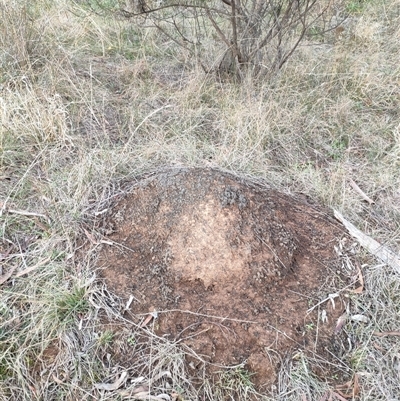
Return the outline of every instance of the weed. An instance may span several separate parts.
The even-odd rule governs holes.
[[[114,332],[110,331],[112,330],[107,330],[102,333],[101,334],[98,339],[98,344],[101,346],[107,346],[111,345],[114,339]]]
[[[204,383],[203,389],[202,391],[211,399],[244,399],[252,399],[252,397],[257,396],[257,392],[255,389],[251,379],[252,374],[246,370],[243,366],[238,366],[238,367],[220,372],[218,376],[218,380],[212,384],[209,382]]]
[[[89,311],[89,305],[86,296],[87,289],[83,287],[75,286],[70,289],[62,290],[64,291],[51,295],[54,297],[53,304],[53,308],[52,313],[59,323],[63,325],[68,325],[72,323],[79,315],[84,314]]]
[[[365,358],[366,354],[365,350],[360,347],[352,352],[349,359],[349,364],[353,371],[357,372],[362,370],[365,369]]]
[[[334,160],[337,160],[344,156],[344,151],[347,149],[349,141],[347,137],[341,137],[333,140],[331,146],[332,147],[331,156]]]
[[[136,343],[136,340],[134,335],[131,335],[131,336],[127,338],[127,342],[129,346],[134,347]]]
[[[307,331],[311,331],[315,329],[315,324],[313,323],[307,323],[305,327]]]
[[[352,14],[359,13],[361,13],[364,9],[368,3],[370,3],[371,0],[351,0],[346,3],[346,11]]]

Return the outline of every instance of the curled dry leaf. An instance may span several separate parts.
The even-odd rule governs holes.
[[[344,313],[338,318],[334,333],[337,334],[341,331],[347,320],[347,313]]]
[[[151,314],[149,314],[140,326],[141,327],[143,328],[144,327],[153,319],[153,315]]]
[[[161,400],[171,401],[171,397],[167,394],[163,394],[163,393],[158,395],[155,397]]]
[[[341,401],[347,401],[348,398],[352,398],[352,396],[347,396],[344,394],[339,390],[338,390],[335,392],[331,390],[330,395],[329,401],[333,399]],[[332,398],[333,397],[335,398]]]
[[[165,400],[169,401],[172,399],[166,394],[161,394],[158,396],[153,396],[148,393],[150,392],[141,392],[134,395],[134,399],[138,400],[155,401]]]
[[[349,318],[353,321],[356,322],[368,323],[370,319],[366,316],[359,314],[355,314],[357,315],[353,315]]]
[[[172,378],[171,372],[166,370],[167,371],[162,371],[158,374],[154,376],[151,380],[151,382],[155,382],[159,380],[161,378],[165,376],[169,378]]]
[[[360,286],[350,291],[357,294],[358,294],[363,292],[364,288],[364,282],[363,275],[361,269],[360,264],[356,259],[356,265],[358,272],[358,280],[360,284]]]
[[[134,395],[140,393],[146,392],[147,394],[150,391],[148,386],[142,385],[143,386],[136,387],[136,388],[132,390],[132,395]]]
[[[126,304],[125,309],[125,310],[129,310],[131,304],[135,298],[133,295],[130,295],[129,299]]]
[[[337,399],[343,400],[350,399],[348,398],[354,399],[354,397],[358,396],[360,392],[359,379],[359,375],[356,373],[353,378],[353,379],[341,385],[336,386],[335,389],[335,396],[339,398]]]
[[[126,371],[124,371],[118,379],[113,383],[98,383],[94,385],[96,389],[101,390],[110,391],[117,390],[124,382],[127,376],[128,372]]]
[[[183,401],[183,398],[178,392],[174,391],[171,394],[171,401]]]

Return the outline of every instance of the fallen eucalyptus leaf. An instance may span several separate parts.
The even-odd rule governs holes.
[[[110,391],[117,390],[124,382],[128,373],[127,371],[124,371],[118,379],[113,383],[98,383],[94,385],[96,389],[101,390]]]
[[[134,395],[134,399],[140,400],[153,401],[159,401],[164,399],[166,399],[159,396],[153,396],[151,395],[147,392],[141,392]],[[161,396],[164,396],[164,394],[161,394]],[[170,398],[167,399],[170,400]]]
[[[167,394],[160,394],[156,396],[157,398],[166,400],[167,401],[171,401],[171,397]]]
[[[347,320],[347,313],[344,313],[338,318],[334,333],[337,334],[341,331]]]
[[[355,314],[357,315],[352,315],[350,319],[353,321],[357,322],[368,323],[370,319],[366,316],[359,314]]]

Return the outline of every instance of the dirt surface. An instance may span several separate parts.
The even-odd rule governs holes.
[[[344,310],[339,300],[335,309],[327,302],[309,314],[307,310],[333,291],[333,287],[341,275],[339,258],[334,248],[345,235],[343,229],[326,211],[304,200],[300,200],[226,173],[210,169],[176,169],[153,175],[137,182],[127,194],[115,204],[110,215],[103,221],[103,230],[107,235],[100,251],[97,265],[109,289],[126,300],[133,296],[129,311],[131,318],[144,322],[151,312],[157,311],[158,317],[154,325],[156,334],[179,342],[193,351],[187,355],[188,369],[194,378],[205,363],[210,373],[221,369],[221,364],[230,366],[244,363],[253,374],[257,388],[269,387],[276,379],[278,364],[272,355],[284,356],[300,349],[315,354],[328,361],[337,353],[337,340],[334,334],[335,323]],[[326,313],[327,320],[322,321],[321,316]],[[322,370],[319,374],[328,374]]]

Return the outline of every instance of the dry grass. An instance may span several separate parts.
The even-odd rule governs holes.
[[[164,165],[214,166],[266,180],[288,192],[302,192],[340,210],[361,229],[398,252],[400,248],[400,130],[399,119],[400,47],[400,3],[396,0],[346,1],[352,13],[341,35],[330,34],[318,44],[306,43],[272,82],[256,83],[249,80],[241,86],[206,76],[187,55],[170,42],[161,40],[155,32],[119,21],[87,14],[80,6],[66,0],[0,1],[0,108],[1,278],[13,270],[10,278],[0,286],[0,399],[10,400],[136,399],[139,388],[156,396],[174,390],[185,400],[197,397],[183,364],[184,350],[126,322],[122,317],[123,305],[91,277],[91,254],[78,258],[84,225],[90,233],[94,216],[119,190],[123,181]],[[400,277],[364,255],[366,292],[348,302],[351,313],[366,314],[370,323],[349,323],[344,327],[353,344],[344,362],[360,377],[362,400],[399,399],[400,351],[398,336],[377,337],[374,333],[400,330]],[[301,357],[282,362],[279,384],[273,391],[275,400],[318,400],[328,389],[312,375],[309,365],[315,362]],[[203,385],[202,394],[209,399],[244,399],[257,396],[245,371],[239,367],[211,385]],[[115,391],[98,390],[95,385],[101,382],[113,383],[125,370],[112,364],[107,354],[118,351],[141,356],[128,371],[128,379]],[[368,206],[348,183],[351,178],[376,203]],[[119,329],[105,329],[100,321],[106,315]],[[32,270],[20,277],[15,275],[26,269]]]

